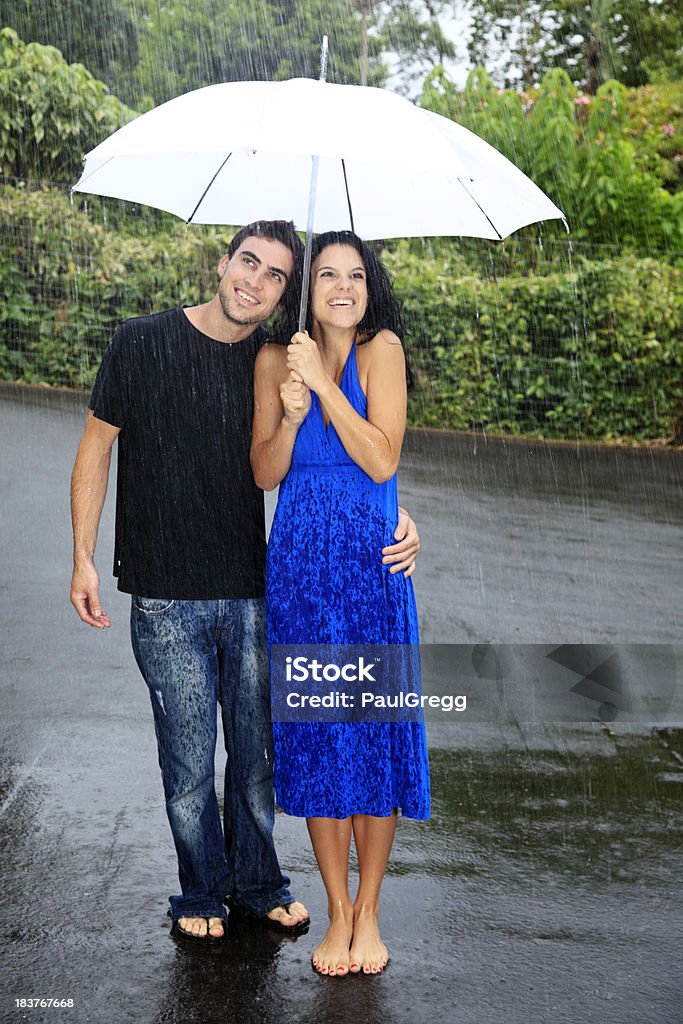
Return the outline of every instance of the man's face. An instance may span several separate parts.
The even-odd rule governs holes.
[[[293,254],[287,246],[279,241],[253,236],[245,238],[231,258],[224,256],[219,263],[220,282],[218,294],[223,312],[227,319],[238,325],[250,325],[262,323],[273,313],[280,301],[293,269]]]

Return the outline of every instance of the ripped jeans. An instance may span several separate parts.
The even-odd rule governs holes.
[[[225,899],[259,916],[276,907],[291,902],[288,878],[281,873],[273,843],[274,805],[269,680],[265,635],[264,603],[261,599],[190,601],[132,597],[131,632],[134,655],[150,691],[167,812],[177,853],[182,894],[170,897],[172,918],[201,916],[226,918]],[[222,828],[214,780],[217,731],[217,705],[220,705],[227,758],[224,789],[224,823]]]

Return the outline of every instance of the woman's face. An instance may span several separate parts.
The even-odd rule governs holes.
[[[365,315],[368,298],[365,267],[362,258],[354,247],[346,245],[329,245],[320,252],[313,265],[311,273],[311,286],[312,290],[311,307],[313,321],[325,326],[344,327],[356,327]]]

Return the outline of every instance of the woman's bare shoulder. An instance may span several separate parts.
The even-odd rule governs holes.
[[[403,361],[404,359],[402,342],[396,334],[388,329],[381,329],[372,338],[357,346],[357,356],[359,365],[368,366],[377,362],[382,363],[388,360],[392,361],[396,360]]]
[[[287,357],[287,350],[286,346],[277,343],[269,342],[262,346],[257,355],[257,361],[261,361],[266,365],[272,364],[277,365],[280,363],[286,363]]]
[[[286,371],[287,355],[287,350],[285,346],[273,343],[267,343],[258,352],[255,365],[257,370],[261,373],[272,375],[276,374],[280,376]]]
[[[403,346],[401,340],[394,332],[387,328],[377,331],[372,337],[365,341],[359,346],[362,347],[375,345],[379,348],[384,344]]]

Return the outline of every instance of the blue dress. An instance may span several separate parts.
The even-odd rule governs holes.
[[[318,397],[311,393],[312,405],[298,432],[290,470],[282,482],[267,551],[267,623],[269,648],[274,644],[418,644],[418,624],[412,582],[381,563],[381,548],[392,543],[398,512],[396,476],[381,485],[374,482],[347,454],[331,422],[326,429]],[[285,812],[294,816],[345,818],[354,814],[388,816],[399,807],[404,816],[421,819],[429,818],[429,774],[425,733],[423,721],[370,722],[273,721],[276,799]],[[355,343],[346,362],[340,388],[358,413],[367,417],[366,397],[359,383]]]

